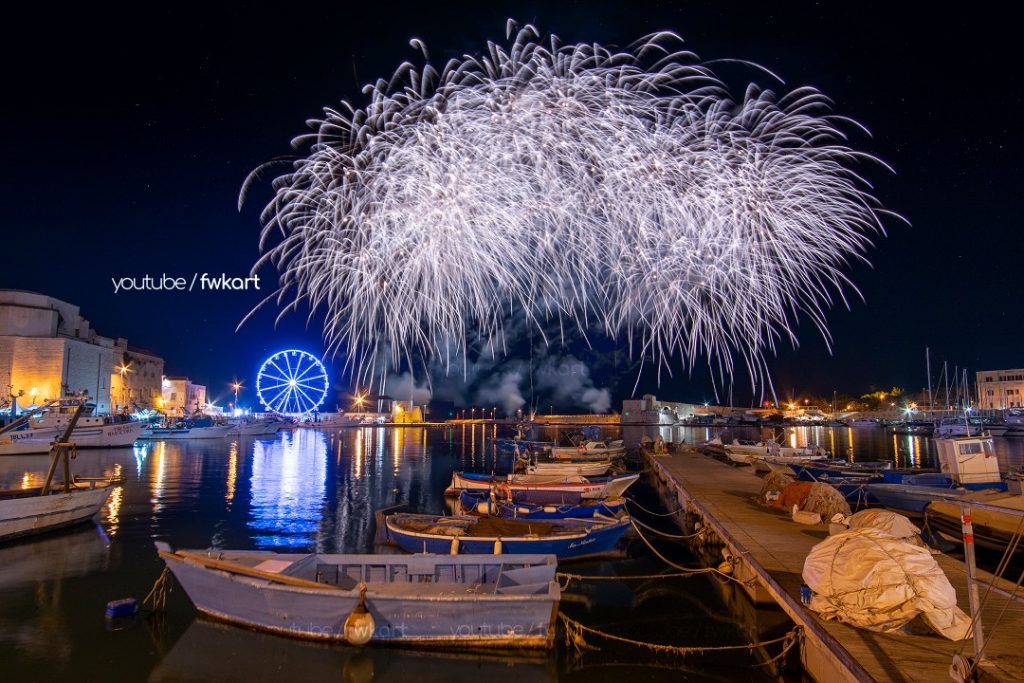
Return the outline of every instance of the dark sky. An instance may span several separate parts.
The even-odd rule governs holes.
[[[203,273],[245,275],[257,256],[259,192],[240,214],[236,208],[239,186],[254,166],[290,151],[289,142],[322,107],[347,98],[361,105],[360,86],[419,56],[407,43],[411,36],[424,38],[435,63],[503,38],[507,16],[530,22],[569,41],[592,41],[624,45],[653,30],[674,30],[703,58],[750,59],[781,75],[789,86],[816,85],[835,101],[836,110],[865,124],[875,137],[855,143],[891,163],[897,174],[871,174],[884,205],[908,218],[912,228],[893,222],[870,256],[873,268],[855,267],[851,273],[866,299],[829,313],[834,345],[831,357],[817,332],[803,328],[799,351],[784,350],[770,365],[780,393],[863,391],[870,385],[924,386],[924,346],[937,358],[974,370],[1024,365],[1020,301],[1022,102],[1016,22],[995,5],[972,3],[948,12],[931,3],[917,10],[865,3],[501,3],[340,3],[188,8],[181,4],[110,9],[94,4],[68,10],[42,5],[8,14],[3,50],[2,147],[3,263],[0,286],[36,290],[78,304],[100,333],[154,349],[166,358],[168,374],[186,374],[222,394],[233,375],[249,380],[262,357],[292,344],[320,352],[319,329],[304,330],[304,316],[292,315],[275,330],[271,314],[259,314],[236,335],[234,327],[260,296],[254,293],[113,293],[111,277]],[[700,369],[691,380],[663,381],[657,392],[667,398],[700,399],[710,395]],[[602,376],[597,385],[612,385],[617,400],[632,390],[634,378]],[[641,390],[655,388],[653,375],[642,378]]]

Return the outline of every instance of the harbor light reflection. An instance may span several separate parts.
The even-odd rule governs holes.
[[[320,431],[301,429],[283,435],[275,441],[255,441],[252,460],[250,517],[247,524],[253,532],[251,538],[258,547],[295,547],[312,545],[317,541],[324,501],[328,459],[327,435]]]

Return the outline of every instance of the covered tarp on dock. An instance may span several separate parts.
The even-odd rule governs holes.
[[[956,592],[930,552],[925,548],[891,536],[887,531],[875,528],[858,528],[831,536],[812,548],[805,561],[802,574],[803,580],[813,592],[809,607],[823,618],[832,619],[874,631],[889,632],[900,629],[919,615],[936,632],[952,640],[962,640],[970,634],[970,619],[957,605]]]

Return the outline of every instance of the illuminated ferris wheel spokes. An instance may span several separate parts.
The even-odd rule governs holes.
[[[257,392],[260,402],[267,410],[284,414],[300,415],[311,413],[322,404],[326,396],[328,383],[326,370],[321,362],[309,353],[298,350],[287,350],[276,353],[267,359],[260,368],[257,379]]]

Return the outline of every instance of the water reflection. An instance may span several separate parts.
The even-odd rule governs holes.
[[[170,682],[245,681],[249,683],[264,681],[279,683],[285,671],[287,680],[399,683],[412,680],[431,681],[481,681],[515,680],[520,683],[542,683],[557,680],[554,656],[546,653],[508,659],[497,655],[418,652],[394,649],[354,648],[327,645],[264,634],[197,619],[185,632],[148,678],[151,683]]]
[[[250,537],[257,547],[308,547],[316,542],[324,499],[327,470],[327,438],[324,432],[303,429],[284,433],[281,438],[273,441],[254,441],[253,448],[251,484],[250,489],[249,528],[258,532]]]

